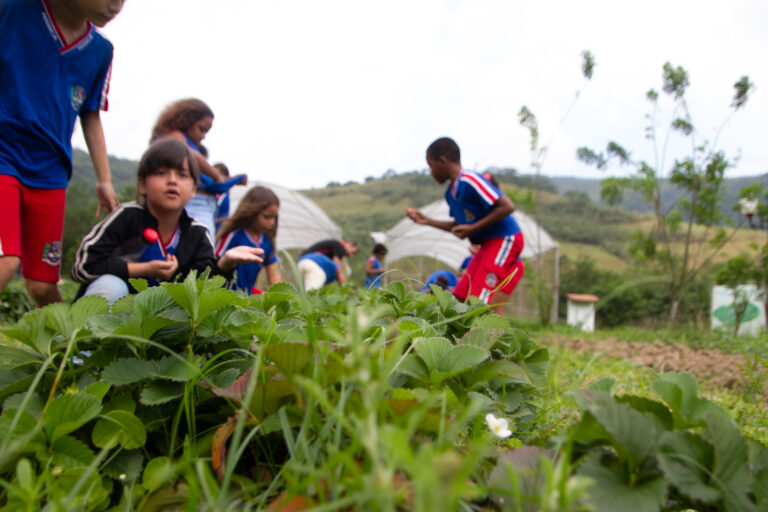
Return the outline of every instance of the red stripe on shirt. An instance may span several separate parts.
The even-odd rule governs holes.
[[[480,178],[470,173],[462,172],[459,178],[460,179],[469,184],[485,199],[488,204],[493,204],[497,201],[499,197],[491,187]]]

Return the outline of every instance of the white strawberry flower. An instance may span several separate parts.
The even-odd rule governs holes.
[[[509,428],[509,423],[507,419],[503,418],[498,418],[493,415],[494,414],[488,413],[485,418],[487,424],[489,428],[497,437],[504,438],[511,436],[512,432]]]

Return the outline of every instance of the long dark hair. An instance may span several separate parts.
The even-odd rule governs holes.
[[[270,206],[275,205],[280,206],[280,202],[277,196],[271,189],[261,186],[254,186],[247,192],[238,205],[236,210],[229,218],[225,219],[216,237],[218,241],[228,234],[236,230],[250,227],[257,215]],[[274,227],[274,228],[265,233],[271,240],[274,244],[276,238],[278,222],[277,218]]]
[[[177,100],[166,107],[160,114],[152,131],[150,142],[155,140],[159,137],[175,130],[185,133],[196,122],[206,117],[214,117],[212,109],[205,103],[201,100],[194,98],[186,98],[188,99]]]

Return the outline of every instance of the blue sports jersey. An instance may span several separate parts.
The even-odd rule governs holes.
[[[450,214],[458,225],[467,224],[472,224],[489,214],[497,200],[502,196],[501,191],[495,187],[477,173],[467,170],[462,170],[459,176],[446,190],[445,197],[450,209]],[[483,229],[470,236],[469,240],[475,244],[479,244],[488,239],[514,235],[521,231],[518,225],[511,214],[499,222]]]
[[[367,288],[373,287],[378,288],[381,286],[382,274],[380,273],[376,273],[372,274],[367,274],[363,285]],[[370,256],[368,261],[373,263],[373,269],[377,270],[382,268],[381,262],[374,256]]]
[[[236,279],[234,283],[235,289],[245,290],[250,295],[252,289],[255,285],[258,275],[262,267],[275,264],[277,260],[273,244],[269,237],[264,234],[260,234],[257,240],[246,229],[240,229],[233,232],[229,233],[218,242],[215,252],[217,258],[220,258],[228,249],[239,246],[246,246],[264,249],[263,259],[263,263],[256,262],[236,265]]]
[[[329,257],[317,252],[311,252],[300,257],[298,261],[308,259],[317,263],[326,274],[326,284],[333,282],[337,280],[338,265]]]
[[[180,230],[177,228],[169,241],[165,244],[159,239],[154,243],[146,247],[141,254],[142,255],[135,260],[138,262],[147,262],[157,260],[166,260],[168,255],[176,255],[180,237]],[[158,280],[153,277],[145,278],[150,286],[158,286],[159,284]]]
[[[462,262],[459,267],[459,270],[466,270],[468,267],[474,255],[468,255]]]
[[[25,186],[48,189],[65,188],[71,175],[71,140],[76,118],[87,112],[107,108],[107,95],[113,50],[112,44],[101,35],[90,22],[87,32],[76,41],[66,45],[45,0],[1,0],[0,5],[0,174],[15,176]]]

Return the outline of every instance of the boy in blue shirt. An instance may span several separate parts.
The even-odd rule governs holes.
[[[113,47],[93,26],[103,27],[119,13],[125,0],[1,0],[0,5],[0,220],[0,292],[5,287],[21,265],[26,287],[38,307],[62,300],[56,284],[59,279],[66,186],[71,175],[71,139],[75,121],[79,117],[97,177],[96,191],[99,202],[97,216],[104,209],[111,212],[119,203],[113,189],[99,110],[106,110]]]
[[[451,138],[443,137],[433,142],[427,149],[426,159],[434,179],[441,184],[451,181],[445,195],[453,221],[441,221],[430,218],[411,208],[406,208],[406,215],[415,222],[451,232],[461,239],[469,238],[470,242],[481,246],[453,291],[459,299],[464,300],[469,296],[476,296],[487,304],[492,304],[498,314],[502,314],[504,305],[522,276],[525,267],[520,257],[524,244],[522,233],[512,214],[514,206],[511,200],[479,174],[463,168],[460,161],[460,148]]]

